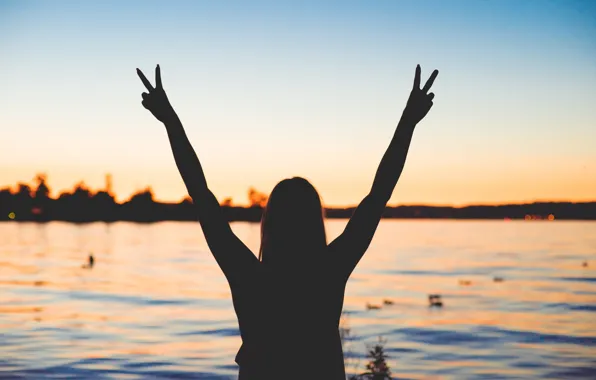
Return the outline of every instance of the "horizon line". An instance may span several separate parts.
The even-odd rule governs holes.
[[[152,200],[157,203],[170,204],[178,204],[188,200],[192,200],[188,194],[181,196],[178,200],[161,198],[153,193],[153,188],[150,184],[133,192],[127,197],[119,197],[111,188],[112,175],[108,172],[105,177],[106,181],[105,188],[101,189],[93,189],[82,180],[73,183],[72,189],[50,190],[46,182],[48,175],[42,172],[36,174],[31,182],[19,181],[11,185],[0,185],[0,191],[4,191],[8,190],[11,194],[15,194],[21,184],[29,187],[31,192],[35,192],[42,182],[47,188],[48,198],[56,200],[63,194],[70,194],[77,189],[83,188],[93,195],[101,192],[105,192],[114,198],[115,203],[123,204],[131,200],[135,195],[150,192],[152,196]],[[535,204],[546,203],[569,203],[573,204],[584,203],[596,203],[596,198],[588,199],[543,199],[533,198],[535,199],[513,200],[494,202],[479,202],[453,203],[449,204],[441,203],[418,203],[420,202],[386,204],[386,207],[390,208],[399,207],[422,207],[445,208],[488,207]],[[348,209],[357,207],[359,202],[341,205],[335,204],[324,204],[323,207],[327,209]],[[232,197],[225,197],[219,203],[223,205],[228,198],[232,202],[227,206],[236,207],[251,207],[251,202],[246,202],[234,203]],[[249,193],[253,191],[268,198],[269,194],[263,193],[259,191],[253,186],[248,186],[247,191]],[[31,184],[36,180],[39,182],[37,186]],[[49,196],[52,192],[57,195],[54,197]],[[117,199],[121,199],[120,203]]]

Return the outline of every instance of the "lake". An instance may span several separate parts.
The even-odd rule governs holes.
[[[393,377],[402,379],[535,378],[596,378],[596,222],[393,220],[382,220],[369,250],[351,277],[346,291],[344,328],[349,328],[350,338],[346,343],[346,366],[348,373],[364,372],[366,348],[382,337]],[[236,379],[237,367],[233,360],[241,342],[227,284],[209,251],[198,223],[168,222],[143,225],[127,223],[77,225],[55,222],[46,224],[0,223],[0,378],[191,378]],[[234,231],[254,252],[259,248],[259,224],[232,223]],[[345,226],[346,220],[327,220],[328,238],[336,237]],[[428,294],[441,294],[444,307],[429,309]],[[96,262],[92,269],[81,268],[92,251]],[[368,311],[367,304],[382,306]],[[309,365],[303,359],[295,365]]]

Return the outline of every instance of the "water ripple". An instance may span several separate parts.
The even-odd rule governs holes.
[[[354,273],[346,291],[344,331],[350,332],[345,347],[347,372],[364,372],[367,348],[383,336],[393,375],[401,379],[442,378],[471,379],[596,379],[596,305],[596,256],[587,236],[596,236],[596,222],[515,223],[460,221],[382,221],[369,250]],[[7,236],[0,245],[0,343],[0,379],[235,379],[238,373],[233,359],[241,342],[227,283],[207,249],[198,224],[169,222],[144,227],[128,223],[77,225],[50,223],[42,225],[0,223],[0,236]],[[258,248],[258,226],[245,223],[233,223],[234,232],[255,252]],[[327,221],[329,237],[338,235],[345,226],[345,221]],[[429,309],[427,295],[441,293],[444,307]],[[80,268],[91,250],[97,263],[91,270]],[[303,353],[295,365],[309,365],[308,353]],[[379,310],[367,310],[366,303],[380,305]]]

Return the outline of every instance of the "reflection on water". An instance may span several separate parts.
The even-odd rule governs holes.
[[[348,372],[364,369],[366,343],[374,343],[379,335],[384,337],[392,371],[398,378],[596,378],[596,222],[383,221],[371,246],[348,285],[345,306],[353,340],[347,343]],[[233,360],[240,341],[227,285],[208,249],[198,224],[168,222],[145,225],[127,223],[75,225],[65,223],[33,224],[0,223],[0,378],[15,376],[38,378],[55,375],[82,378],[235,378],[237,369]],[[233,228],[255,253],[258,247],[259,225],[234,222]],[[346,221],[327,221],[329,237],[338,236]],[[428,293],[442,295],[443,308],[428,308]],[[81,268],[92,252],[96,261],[92,269]],[[366,304],[382,305],[379,310],[367,310]],[[309,365],[302,358],[295,365]],[[504,282],[494,282],[493,277],[502,277]]]

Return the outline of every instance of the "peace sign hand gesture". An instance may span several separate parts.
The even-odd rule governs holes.
[[[142,99],[143,97],[142,105],[154,115],[159,121],[163,122],[175,115],[175,113],[170,103],[162,86],[160,68],[158,64],[155,69],[156,83],[155,89],[150,83],[140,69],[137,68],[137,73],[143,83],[149,92],[142,93]]]
[[[434,70],[424,87],[420,90],[421,76],[421,70],[420,65],[417,64],[413,88],[402,117],[415,124],[421,121],[429,111],[433,104],[434,93],[428,93],[432,85],[438,74],[438,70]]]

